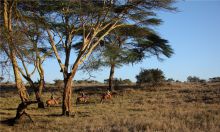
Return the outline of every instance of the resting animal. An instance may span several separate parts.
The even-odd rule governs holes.
[[[102,101],[105,100],[113,98],[112,97],[112,95],[109,90],[108,92],[104,94],[101,96],[101,100],[100,103],[104,102]]]
[[[60,97],[57,98],[53,99],[50,99],[46,101],[47,106],[52,106],[60,103],[59,102]]]
[[[88,101],[88,97],[84,95],[86,94],[82,93],[80,97],[77,97],[76,104],[76,105],[80,103],[86,103]]]

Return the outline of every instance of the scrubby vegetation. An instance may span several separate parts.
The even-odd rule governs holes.
[[[138,85],[140,86],[144,85],[145,86],[146,84],[150,85],[148,84],[153,85],[158,85],[165,81],[165,77],[162,70],[158,69],[142,69],[138,75],[136,76],[137,82]]]

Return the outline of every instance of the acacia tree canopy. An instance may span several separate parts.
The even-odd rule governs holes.
[[[63,115],[69,115],[70,111],[71,111],[72,81],[79,66],[100,46],[102,42],[106,40],[108,35],[120,28],[132,25],[136,25],[140,28],[147,28],[148,25],[157,25],[162,21],[156,18],[156,10],[175,10],[172,6],[173,0],[137,0],[133,1],[121,0],[95,0],[91,1],[83,0],[59,1],[55,0],[38,0],[36,1],[16,1],[16,9],[13,15],[14,15],[20,19],[19,25],[25,24],[21,21],[29,22],[27,21],[37,22],[45,36],[43,42],[49,42],[58,63],[63,74],[64,86],[62,111]],[[158,52],[163,52],[161,44],[167,42],[160,38],[153,36],[144,39],[136,38],[136,42],[140,46],[136,46],[137,48],[130,50],[141,57],[143,56],[143,47],[151,46],[153,42],[158,44],[158,48],[151,48],[152,53],[157,55]],[[79,44],[80,44],[78,51],[74,59],[71,59],[71,55],[73,46]],[[131,54],[128,52],[124,52],[126,50],[118,50],[118,53],[122,52],[124,53],[119,55]],[[37,30],[30,30],[33,28],[27,28],[34,33],[38,34]],[[111,46],[105,45],[106,49],[111,50]],[[64,53],[64,57],[60,57],[60,53]],[[30,54],[24,54],[25,57]],[[126,48],[127,45],[121,47]],[[14,61],[16,58],[14,54]],[[130,44],[131,46],[136,43]],[[164,54],[168,56],[170,54]],[[14,66],[15,69],[18,66]],[[15,52],[16,48],[14,48]]]

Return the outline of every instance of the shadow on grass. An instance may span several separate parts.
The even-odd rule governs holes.
[[[66,118],[71,117],[73,117],[71,118],[75,117],[75,113],[70,114],[72,115],[66,116],[65,116],[61,114],[56,114],[58,113],[54,114],[55,113],[51,114],[31,114],[31,117],[68,117]]]
[[[128,111],[132,111],[136,112],[145,111],[144,109],[138,108],[130,108],[132,109],[128,109]]]
[[[51,117],[73,117],[71,118],[75,117],[75,114],[72,114],[68,116],[65,116],[61,114],[49,114],[44,116]]]
[[[13,126],[14,124],[14,118],[11,118],[7,119],[0,121],[0,124],[3,125]]]
[[[75,114],[79,117],[90,117],[90,112],[78,112]]]
[[[92,105],[96,104],[96,102],[92,101],[94,102],[86,102],[76,103],[74,104],[78,107],[81,106]]]
[[[5,110],[12,111],[13,110],[14,111],[18,109],[16,108],[1,108],[1,110]]]
[[[4,112],[0,112],[0,115],[11,115],[11,113]]]

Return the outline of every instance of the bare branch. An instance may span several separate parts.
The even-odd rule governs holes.
[[[59,64],[62,71],[64,71],[64,66],[58,53],[57,49],[55,45],[55,43],[49,30],[50,29],[45,30],[47,31],[49,38],[50,45],[51,45],[55,55]]]

